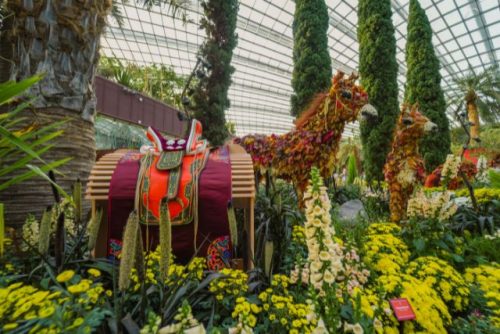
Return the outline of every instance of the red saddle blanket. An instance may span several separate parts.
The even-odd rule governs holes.
[[[196,244],[198,251],[197,256],[205,256],[209,244],[218,237],[230,234],[229,229],[227,211],[228,204],[231,199],[231,168],[228,147],[223,147],[210,152],[198,181],[198,213],[199,219]],[[130,213],[134,208],[134,204],[137,181],[140,168],[140,159],[142,155],[136,151],[129,151],[119,162],[112,176],[109,190],[108,223],[108,255],[115,256],[121,251],[121,241],[124,227]],[[173,225],[172,250],[179,261],[188,261],[194,254],[194,237],[195,229],[193,223],[182,225]],[[145,249],[154,249],[158,243],[158,225],[142,225]]]

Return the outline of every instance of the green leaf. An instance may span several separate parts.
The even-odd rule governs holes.
[[[45,165],[41,167],[36,167],[30,171],[21,175],[19,175],[1,184],[0,185],[0,191],[4,190],[9,187],[13,185],[24,181],[37,175],[45,178],[50,180],[45,173],[62,165],[66,163],[73,158],[65,158],[67,159],[62,159],[49,164]],[[63,191],[63,195],[66,199],[69,196]],[[27,165],[28,168],[31,165]]]
[[[21,81],[20,82],[8,81],[0,84],[0,106],[9,102],[15,97],[23,93],[27,89],[42,79],[44,77],[41,75],[36,75],[32,77]]]
[[[461,263],[463,263],[464,262],[464,258],[459,255],[455,254],[451,254],[451,256],[454,262]]]
[[[44,178],[56,188],[61,195],[67,199],[71,199],[71,197],[56,183],[50,179],[46,172],[51,170],[72,160],[72,158],[64,158],[66,159],[62,159],[55,162],[41,167],[35,166],[28,164],[27,167],[37,174],[39,176],[43,178]]]
[[[8,130],[2,126],[0,126],[0,135],[3,137],[8,139],[10,143],[11,143],[16,146],[27,154],[28,154],[35,158],[43,163],[46,163],[37,154],[33,151],[29,145],[14,135]]]
[[[34,159],[32,156],[27,155],[23,158],[14,162],[14,163],[8,165],[4,168],[0,168],[0,176],[2,176],[11,172],[22,168],[26,166],[26,164],[27,164]],[[53,146],[46,146],[41,149],[35,152],[39,155],[41,155],[50,149]]]
[[[422,238],[420,238],[413,241],[413,244],[417,252],[422,252],[425,248],[426,244],[426,240]]]

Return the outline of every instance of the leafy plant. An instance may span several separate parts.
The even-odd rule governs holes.
[[[49,142],[62,134],[62,130],[56,130],[64,124],[64,121],[54,123],[48,126],[41,128],[30,127],[23,129],[16,129],[17,125],[24,120],[24,117],[18,117],[20,113],[29,106],[32,101],[26,101],[16,105],[11,111],[0,115],[0,177],[4,177],[15,171],[28,169],[0,183],[0,191],[4,190],[13,185],[19,183],[36,176],[40,176],[46,179],[46,172],[54,169],[68,162],[71,158],[62,159],[50,163],[46,163],[41,156],[54,146]],[[40,76],[35,76],[16,83],[11,81],[0,84],[0,106],[7,105],[33,85],[43,78]],[[36,161],[42,167],[36,167],[31,164]]]
[[[363,195],[361,199],[366,213],[369,221],[381,221],[388,220],[390,215],[389,204],[388,198],[384,194],[383,192],[379,192],[374,194],[369,194]]]
[[[265,263],[270,264],[270,270],[266,271],[269,274],[278,272],[281,267],[284,263],[291,262],[285,258],[293,255],[286,252],[292,236],[292,226],[297,224],[301,219],[301,215],[297,208],[297,201],[295,192],[290,184],[283,182],[276,182],[276,187],[270,191],[269,197],[266,195],[264,189],[260,188],[258,193],[255,210],[255,223],[256,229],[255,233],[257,241],[255,255],[256,266],[262,268],[266,267]]]
[[[445,222],[440,221],[436,219],[412,218],[403,226],[401,234],[405,242],[409,247],[412,253],[413,258],[424,256],[435,256],[451,262],[456,265],[460,265],[464,262],[463,255],[463,250],[462,246],[463,240],[455,235]]]
[[[466,233],[464,248],[464,254],[465,264],[467,267],[471,267],[492,262],[500,263],[500,254],[498,251],[500,248],[500,238],[496,236],[488,236],[490,235],[473,237],[468,233]]]
[[[496,231],[498,223],[500,220],[500,200],[493,199],[493,200],[483,203],[478,206],[479,210],[477,211],[467,206],[460,206],[453,218],[451,227],[454,231],[463,232],[466,230],[481,235],[488,233],[492,234]]]
[[[347,184],[353,184],[353,183],[355,179],[358,175],[356,164],[356,160],[354,155],[352,153],[349,157],[348,162],[347,173],[348,171],[347,178]]]
[[[472,334],[495,333],[498,328],[487,318],[479,314],[473,314],[464,318],[460,317],[454,320],[450,328],[449,329],[449,333],[456,334]]]
[[[122,62],[119,58],[101,57],[98,69],[99,74],[122,85],[164,102],[169,105],[174,106],[178,108],[182,108],[181,97],[181,92],[186,80],[185,78],[176,74],[172,68],[164,65],[153,64],[148,66],[141,66],[134,64]]]
[[[361,189],[358,185],[354,184],[349,184],[342,186],[334,189],[329,187],[329,194],[332,202],[334,202],[340,205],[350,200],[357,199],[361,198]]]

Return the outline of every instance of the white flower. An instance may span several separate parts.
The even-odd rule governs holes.
[[[442,177],[447,178],[450,180],[456,178],[457,176],[461,161],[461,158],[458,156],[454,156],[453,154],[449,154],[447,157],[442,169],[441,173]]]
[[[329,270],[325,271],[323,278],[326,283],[331,284],[335,282],[335,277]]]
[[[330,254],[326,251],[322,251],[319,253],[319,257],[321,261],[329,261],[331,258]]]
[[[323,263],[319,261],[313,261],[312,263],[311,261],[310,270],[313,272],[318,272],[322,269],[323,265]]]
[[[358,323],[353,326],[352,330],[354,334],[363,334],[364,332],[362,326]]]

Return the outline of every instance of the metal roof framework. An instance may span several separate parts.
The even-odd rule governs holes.
[[[236,70],[232,78],[233,82],[229,90],[231,106],[226,113],[227,120],[235,123],[237,135],[252,133],[285,133],[293,127],[293,118],[289,113],[290,107],[293,41],[292,26],[295,4],[293,0],[240,0],[237,25],[238,44],[234,51],[232,63]],[[433,38],[436,53],[441,63],[442,86],[447,99],[451,100],[455,95],[453,80],[471,70],[479,72],[497,63],[500,56],[500,0],[419,0],[428,15],[434,33]],[[108,56],[115,56],[119,59],[143,65],[155,63],[171,66],[179,75],[188,75],[195,66],[198,49],[204,40],[204,31],[199,29],[198,23],[203,14],[199,1],[193,0],[187,13],[189,22],[185,23],[171,15],[165,7],[153,7],[149,12],[132,1],[122,5],[123,23],[121,27],[112,18],[102,42],[102,52]],[[359,61],[357,35],[357,0],[326,0],[329,12],[329,47],[333,68],[349,72],[357,69]],[[391,0],[393,11],[392,17],[396,32],[397,60],[399,65],[398,80],[401,99],[403,95],[406,74],[405,53],[409,0]],[[359,133],[358,124],[354,123],[347,126],[344,136],[352,136]],[[449,113],[457,107],[450,104]]]

